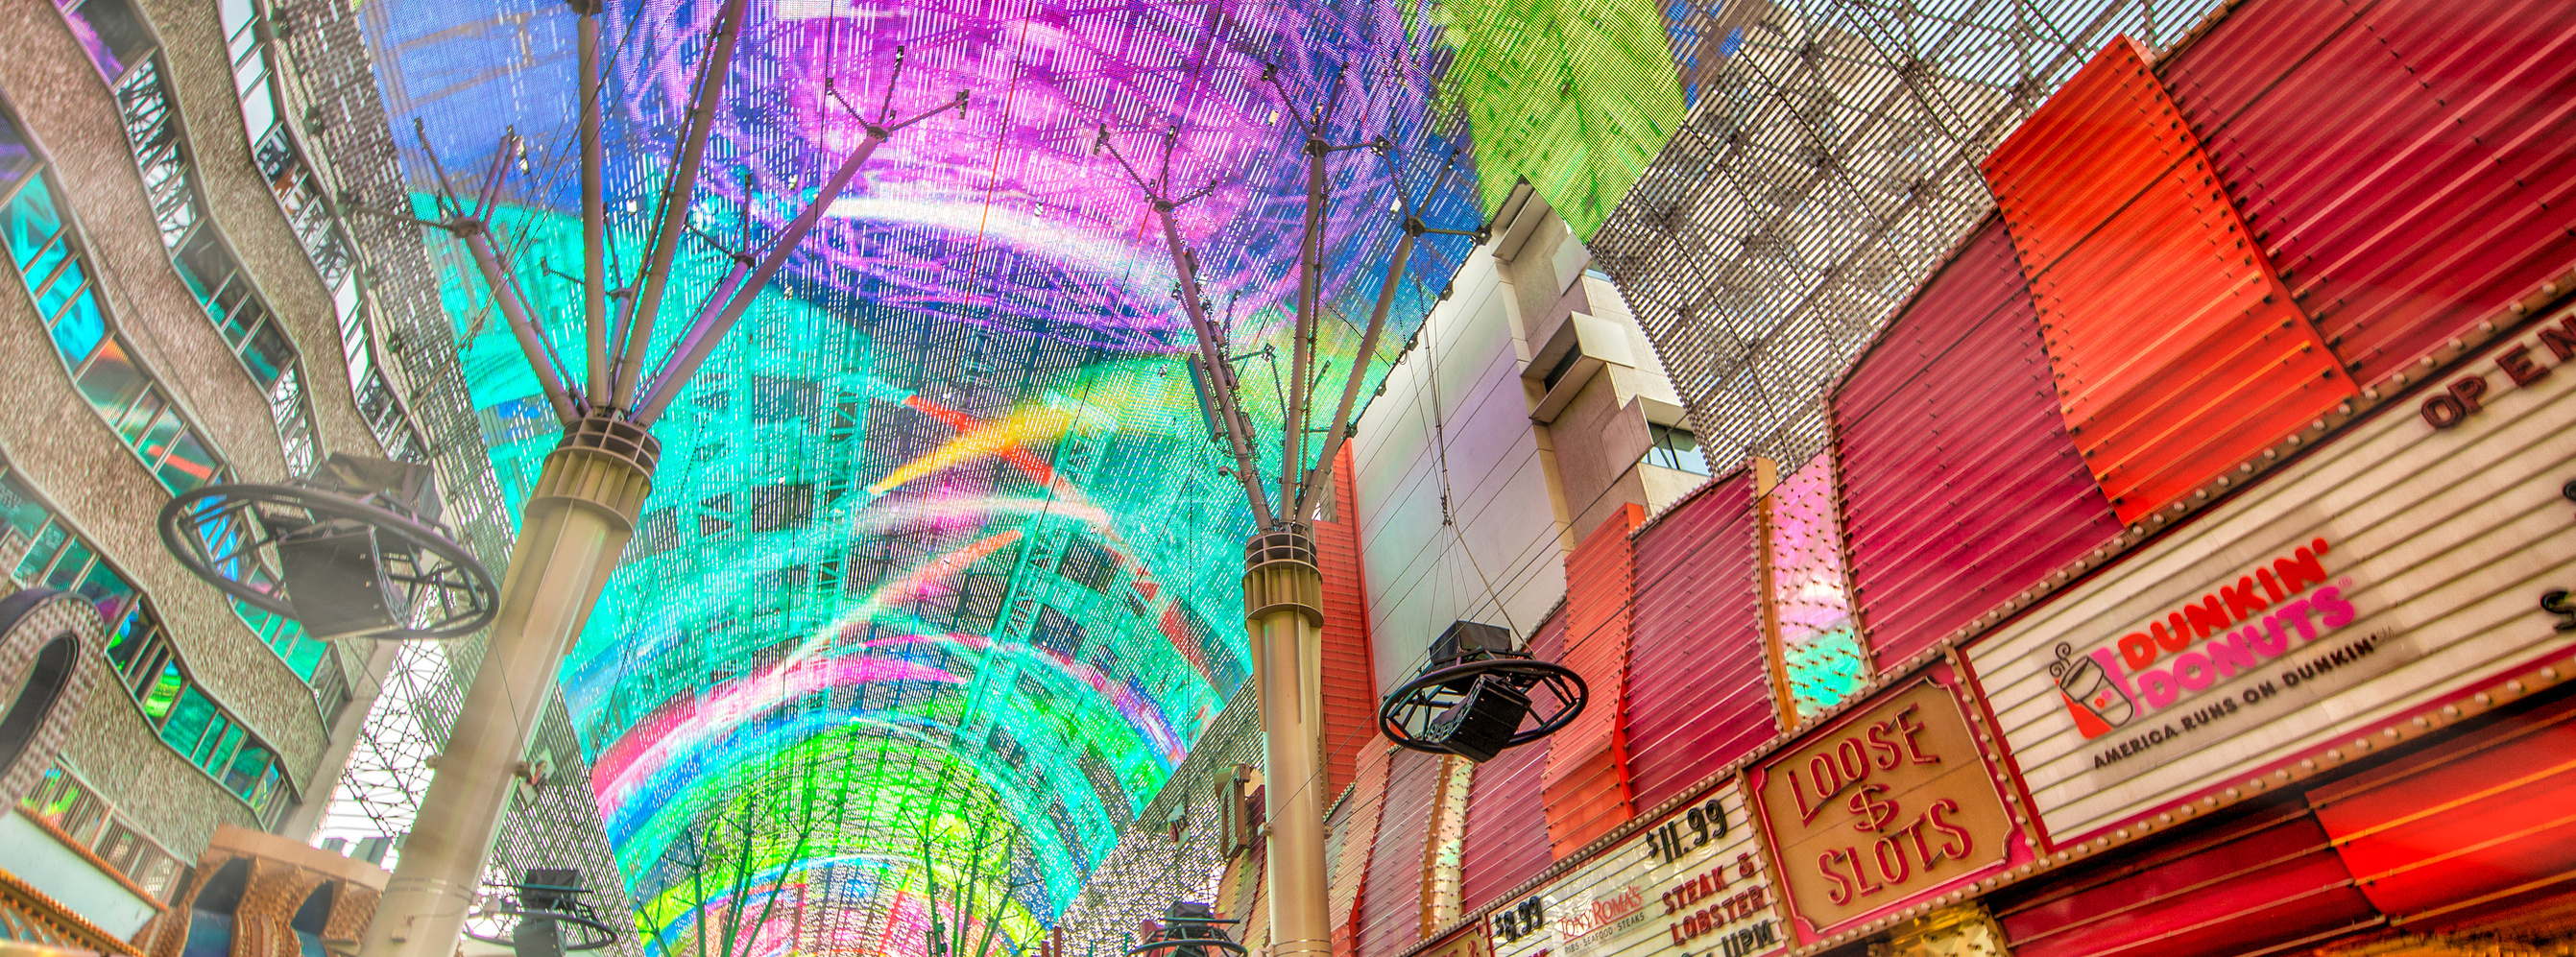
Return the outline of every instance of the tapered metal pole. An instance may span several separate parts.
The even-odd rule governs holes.
[[[492,244],[487,224],[476,221],[467,221],[455,227],[460,239],[464,242],[537,379],[542,392],[560,421],[568,424],[579,417],[548,349],[519,291],[515,277]]]
[[[1323,810],[1327,787],[1319,751],[1320,693],[1321,580],[1313,543],[1302,524],[1258,534],[1248,543],[1244,587],[1248,635],[1254,654],[1260,716],[1267,746],[1265,801],[1272,957],[1331,957]]]
[[[524,514],[502,587],[498,617],[413,825],[359,951],[362,957],[451,957],[466,917],[479,891],[484,868],[562,657],[577,638],[634,529],[658,456],[658,444],[649,434],[604,409],[573,424],[546,461]]]
[[[598,0],[573,0],[579,16],[578,37],[581,107],[579,112],[582,204],[585,249],[583,314],[586,346],[584,406],[594,408],[609,405],[608,332],[610,317],[607,307],[604,181],[603,117],[599,55]]]
[[[777,236],[772,250],[745,276],[745,264],[738,261],[709,305],[716,308],[699,318],[676,346],[659,380],[636,407],[635,419],[648,427],[676,396],[680,385],[689,379],[782,267],[823,213],[836,201],[886,137],[883,129],[871,128],[859,148],[849,155],[822,186],[815,197]]]
[[[743,20],[746,0],[728,0],[718,19],[702,82],[698,86],[675,168],[665,192],[663,210],[650,243],[648,260],[643,268],[622,351],[615,360],[610,404],[622,406],[632,401],[667,281],[670,264],[689,220],[695,185],[738,41],[745,28]]]

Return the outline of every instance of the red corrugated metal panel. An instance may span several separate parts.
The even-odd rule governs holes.
[[[1869,647],[1882,668],[1902,661],[2048,573],[2116,535],[2122,527],[2065,432],[2032,304],[2001,223],[1991,218],[1891,324],[1834,393],[1831,406],[1853,608]]]
[[[2479,736],[2308,794],[2316,813],[2373,905],[2415,928],[2447,931],[2542,896],[2564,895],[2576,879],[2576,719],[2576,700],[2569,700],[2491,728]]]
[[[1564,665],[1582,675],[1590,694],[1585,712],[1551,737],[1543,776],[1552,856],[1562,858],[1633,816],[1628,771],[1626,686],[1634,613],[1636,566],[1630,534],[1642,522],[1642,509],[1633,503],[1624,505],[1590,535],[1565,559],[1568,587]]]
[[[2339,357],[2366,383],[2389,375],[2576,258],[2576,51],[2576,5],[2560,0],[2419,0],[2326,4],[2295,0],[2254,0],[2160,69],[2245,218]]]
[[[2115,868],[1989,900],[2016,957],[2194,957],[2270,952],[2269,947],[2328,934],[2374,921],[2378,914],[2358,890],[2316,818],[2302,808],[2239,824],[2179,844],[2167,845]]]
[[[1374,683],[1373,655],[1366,610],[1365,579],[1359,552],[1358,522],[1349,446],[1343,446],[1333,469],[1334,521],[1312,523],[1322,581],[1322,697],[1323,751],[1330,791],[1336,794],[1351,781],[1359,748],[1376,735],[1377,690]]]
[[[1349,797],[1335,806],[1328,822],[1327,869],[1331,874],[1327,913],[1332,917],[1334,957],[1353,957],[1358,908],[1384,804],[1392,747],[1381,737],[1365,746],[1355,770],[1355,782]]]
[[[1472,909],[1490,902],[1542,871],[1551,861],[1543,799],[1542,773],[1549,744],[1543,741],[1507,751],[1476,769],[1469,793],[1466,827],[1461,846],[1462,906]],[[1534,656],[1544,660],[1559,660],[1563,647],[1564,617],[1561,611],[1540,625],[1527,646]]]
[[[1741,472],[1708,485],[1634,537],[1637,586],[1632,657],[1629,672],[1629,753],[1635,805],[1649,808],[1683,791],[1774,735],[1777,724],[1760,621],[1750,474]]]
[[[2263,250],[2252,242],[2196,140],[2132,41],[2115,40],[2023,124],[1983,163],[2037,304],[2064,416],[2094,474],[2124,521],[2139,521],[2292,433],[2359,390],[2283,285]]]
[[[1358,957],[1400,957],[1421,939],[1426,847],[1444,765],[1440,756],[1400,749],[1391,760],[1385,804],[1363,892]]]

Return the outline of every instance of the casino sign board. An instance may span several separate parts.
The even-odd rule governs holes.
[[[1800,945],[1816,943],[1992,872],[2033,859],[2029,842],[2003,796],[2007,785],[1983,748],[1959,691],[1960,678],[1945,661],[1894,685],[1866,706],[1854,708],[1755,765],[1746,776],[1775,859],[1779,862],[1790,924]]]
[[[1489,917],[1494,957],[1757,957],[1782,951],[1786,943],[1778,925],[1770,875],[1736,781],[1731,780],[1629,837],[1618,846],[1536,892],[1497,908]]]

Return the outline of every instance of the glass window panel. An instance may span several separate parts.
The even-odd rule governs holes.
[[[158,676],[146,690],[141,701],[143,711],[149,717],[157,720],[171,714],[185,684],[185,680],[175,662],[167,661],[167,653],[158,656],[163,659]]]
[[[209,311],[228,344],[239,350],[251,335],[253,329],[265,324],[266,310],[244,282],[240,273],[236,272],[230,276],[231,281],[218,291]]]
[[[50,523],[37,535],[33,544],[15,571],[13,576],[23,582],[33,580],[49,567],[54,556],[68,537],[68,532],[60,523]]]
[[[264,387],[274,385],[296,359],[293,347],[274,323],[263,323],[251,337],[248,345],[240,355],[257,381]]]
[[[151,34],[128,0],[87,0],[75,9],[66,11],[66,21],[103,76],[112,82],[151,49]]]
[[[245,797],[258,812],[264,821],[272,820],[276,811],[288,802],[290,792],[283,786],[282,773],[273,762],[262,776],[257,786]]]
[[[13,123],[0,116],[0,198],[5,198],[41,164]]]
[[[158,471],[162,483],[174,493],[194,490],[217,481],[220,464],[210,448],[193,432],[182,432],[172,441],[167,459],[163,461]]]
[[[120,340],[108,338],[79,375],[78,387],[88,401],[113,423],[149,390],[149,379],[132,361]],[[134,434],[128,427],[119,427],[132,441]],[[155,400],[150,404],[156,412],[160,404]],[[130,428],[141,428],[139,421]]]
[[[240,724],[226,716],[224,720],[224,732],[218,742],[215,735],[209,735],[208,740],[212,745],[198,760],[199,765],[212,773],[219,773],[227,766],[246,733]]]
[[[84,286],[54,319],[54,336],[68,366],[76,368],[88,360],[100,342],[108,337],[106,317],[99,304],[95,288]]]
[[[330,644],[306,636],[299,625],[293,622],[285,622],[277,648],[292,670],[301,678],[309,682],[329,652]]]
[[[118,415],[112,424],[129,445],[139,448],[150,426],[167,412],[166,405],[157,392],[147,391],[119,415],[114,410],[102,407],[102,411]]]
[[[175,408],[168,406],[165,402],[144,432],[135,443],[135,448],[144,458],[147,463],[157,463],[170,452],[172,444],[186,432],[186,426],[180,419]],[[162,398],[156,389],[154,398]]]
[[[277,108],[264,83],[267,66],[264,53],[254,51],[245,58],[235,72],[237,88],[242,92],[242,105],[245,127],[252,139],[258,141],[266,137],[277,124]]]
[[[28,177],[25,186],[8,208],[5,224],[1,224],[15,260],[23,270],[33,271],[40,255],[49,247],[62,226],[61,217],[52,200],[49,185],[42,175]],[[50,272],[51,263],[43,267]]]
[[[99,611],[102,621],[113,627],[123,618],[126,612],[138,599],[132,585],[103,561],[92,563],[91,568],[73,590],[88,598]]]
[[[27,274],[32,290],[36,293],[38,312],[49,319],[57,315],[68,299],[82,289],[85,275],[80,266],[78,257],[66,255],[66,245],[47,251]]]
[[[193,756],[207,728],[218,719],[217,708],[193,685],[180,689],[175,695],[175,703],[164,707],[169,717],[162,727],[161,739],[182,753]],[[176,668],[174,664],[168,668],[168,676],[176,677]],[[155,696],[159,695],[160,685],[155,686]],[[146,703],[147,714],[151,709],[151,703]]]
[[[120,674],[129,672],[139,651],[149,641],[154,629],[148,617],[139,607],[113,624],[106,650],[107,658]]]
[[[16,475],[0,468],[0,521],[29,537],[48,520],[48,512]]]
[[[94,559],[94,554],[85,542],[75,538],[68,542],[45,577],[44,586],[60,590],[69,590],[80,581]]]
[[[223,785],[236,793],[249,797],[268,771],[273,757],[267,748],[255,742],[240,749],[228,764],[222,775]]]
[[[250,0],[220,0],[218,7],[220,22],[226,33],[233,38],[236,54],[255,41],[255,33],[251,28],[257,16],[257,9]]]
[[[192,231],[176,257],[182,274],[201,301],[212,297],[234,270],[233,260],[211,228]]]
[[[49,512],[15,476],[0,472],[0,563],[0,568],[14,568],[24,549],[33,544],[36,537],[49,520]]]

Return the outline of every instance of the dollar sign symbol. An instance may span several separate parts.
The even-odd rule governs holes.
[[[1854,826],[1855,830],[1870,833],[1879,832],[1897,812],[1898,806],[1894,800],[1878,800],[1873,796],[1890,790],[1885,784],[1867,784],[1854,793],[1848,804],[1848,808],[1859,820]]]

